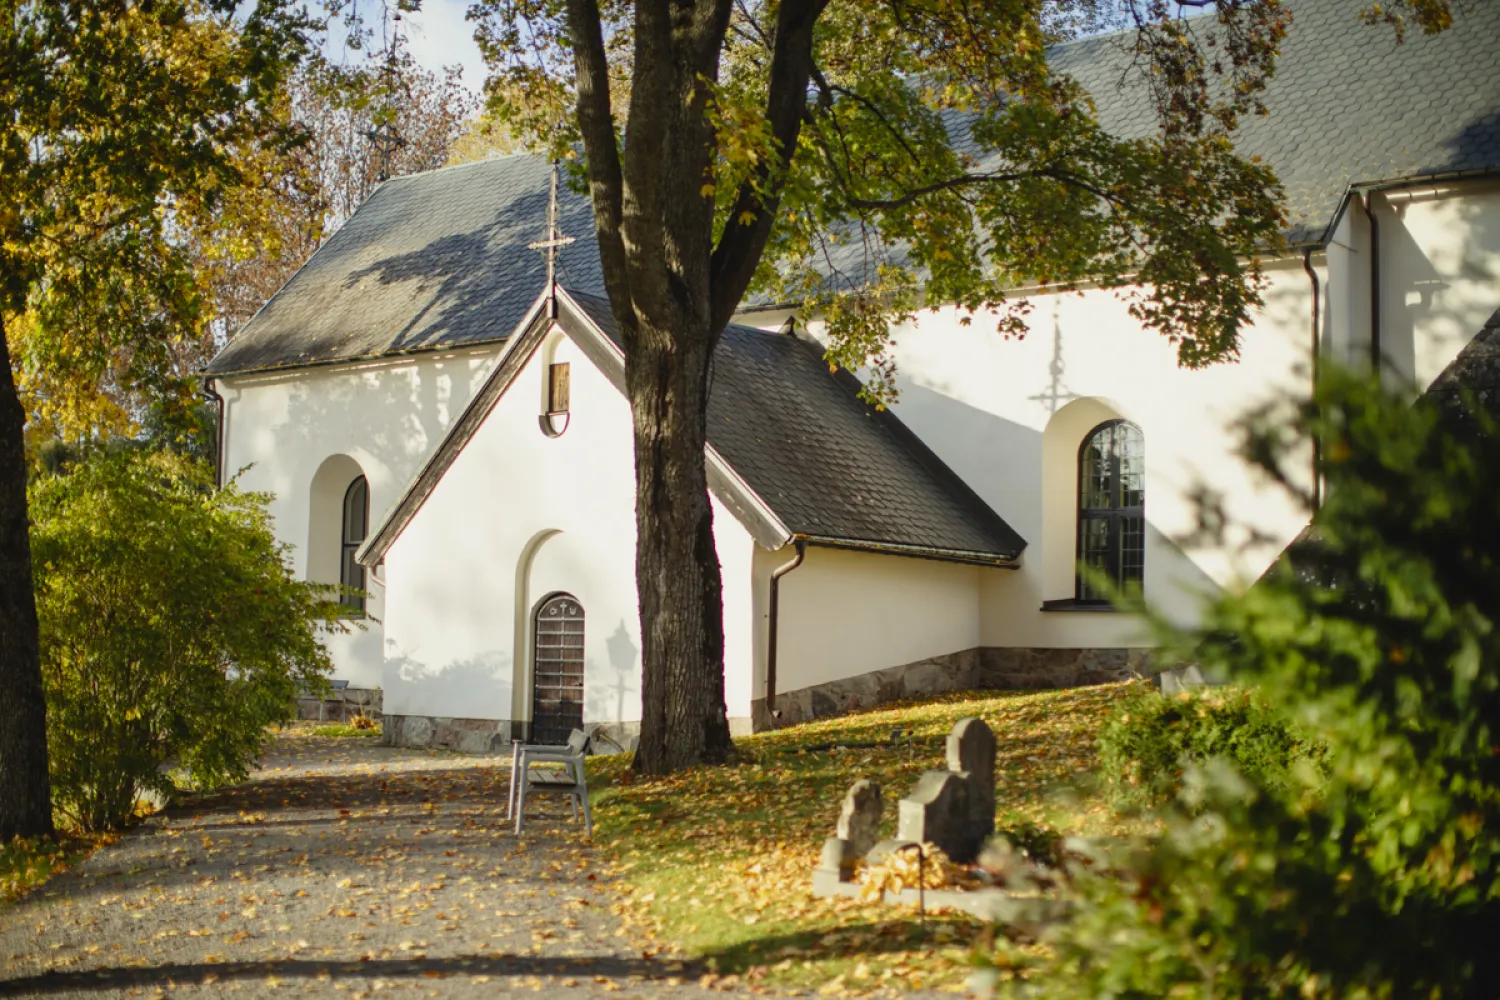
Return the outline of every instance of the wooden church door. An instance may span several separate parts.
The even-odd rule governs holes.
[[[566,743],[572,731],[583,727],[584,663],[584,612],[578,601],[570,595],[560,594],[547,599],[537,611],[534,631],[533,694],[531,742],[543,745],[560,745]]]

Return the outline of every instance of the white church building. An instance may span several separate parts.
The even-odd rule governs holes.
[[[1150,645],[1141,622],[1100,600],[1076,567],[1089,563],[1177,619],[1191,622],[1206,595],[1252,580],[1305,524],[1305,516],[1235,460],[1234,420],[1260,401],[1308,388],[1312,356],[1360,366],[1379,358],[1384,378],[1427,387],[1464,352],[1500,349],[1500,3],[1477,4],[1448,32],[1395,44],[1392,32],[1358,23],[1359,0],[1302,0],[1266,99],[1272,114],[1245,122],[1238,147],[1271,163],[1287,190],[1289,254],[1267,264],[1269,286],[1237,360],[1194,372],[1177,367],[1174,346],[1133,321],[1117,292],[1031,290],[1030,335],[1006,341],[982,315],[965,325],[955,308],[932,309],[895,331],[900,403],[881,413],[858,401],[856,377],[822,362],[818,319],[767,306],[743,310],[714,357],[707,460],[724,586],[727,709],[737,733],[943,690],[1088,684],[1124,676]],[[346,599],[356,629],[328,636],[338,679],[381,691],[389,740],[488,752],[518,736],[551,741],[578,725],[628,744],[641,716],[631,424],[619,340],[603,291],[587,201],[564,191],[559,225],[578,241],[558,254],[559,285],[550,293],[535,242],[545,230],[551,166],[536,157],[516,156],[386,181],[209,365],[206,374],[222,400],[222,475],[271,496],[275,528],[301,578],[364,592]],[[1060,47],[1053,62],[1089,86],[1106,127],[1130,135],[1153,127],[1145,90],[1132,80],[1125,38],[1105,36]],[[1213,491],[1256,543],[1189,543],[1203,487]]]

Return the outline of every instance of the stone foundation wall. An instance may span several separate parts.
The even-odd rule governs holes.
[[[753,705],[754,727],[757,731],[870,708],[897,701],[962,690],[1055,689],[1109,683],[1147,674],[1148,649],[1084,648],[1059,649],[979,647],[822,684],[778,693],[776,703],[777,715],[773,720],[761,699]]]
[[[350,688],[334,691],[331,697],[321,700],[315,697],[299,696],[297,704],[297,717],[302,720],[319,720],[332,723],[342,723],[355,716],[361,714],[374,718],[382,715],[383,691],[379,688]]]
[[[525,723],[509,721],[418,716],[384,715],[383,720],[383,741],[385,745],[441,749],[477,754],[510,754],[512,737],[525,733]],[[588,724],[584,727],[593,739],[592,750],[596,753],[634,752],[639,741],[640,723],[636,722]],[[737,737],[753,732],[749,718],[730,718],[731,734]]]
[[[418,716],[384,715],[382,729],[382,740],[386,745],[450,750],[474,754],[509,754],[513,727],[511,721]]]

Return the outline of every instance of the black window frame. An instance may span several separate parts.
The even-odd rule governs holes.
[[[1127,591],[1132,580],[1140,593],[1144,588],[1145,536],[1144,498],[1145,494],[1144,435],[1139,426],[1127,420],[1116,418],[1096,425],[1084,437],[1079,447],[1076,464],[1077,478],[1075,496],[1076,520],[1075,547],[1076,566],[1074,600],[1075,605],[1101,607],[1111,605],[1108,596],[1089,594],[1083,570],[1086,563],[1085,541],[1089,525],[1098,522],[1106,523],[1105,566],[1116,588]],[[1113,436],[1107,453],[1110,464],[1108,492],[1110,507],[1084,507],[1087,484],[1085,477],[1085,460],[1091,446],[1100,435],[1107,433]],[[1118,431],[1122,427],[1134,432],[1139,444],[1140,477],[1139,504],[1124,506],[1122,502],[1121,463],[1118,459]],[[1138,523],[1137,573],[1127,577],[1123,549],[1126,524],[1132,519]]]
[[[355,559],[355,554],[367,537],[369,528],[369,490],[367,478],[361,474],[353,480],[346,489],[341,505],[339,602],[346,608],[345,617],[363,617],[366,613],[366,591],[367,569]],[[357,501],[360,505],[357,531],[351,524],[352,504]]]

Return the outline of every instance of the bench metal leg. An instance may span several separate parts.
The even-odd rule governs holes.
[[[515,832],[518,836],[521,832],[524,815],[524,804],[527,781],[527,775],[521,774],[519,780],[517,791],[517,797],[515,813]]]
[[[515,740],[513,744],[513,754],[507,805],[506,820],[512,819],[514,815],[516,802],[521,741]]]

